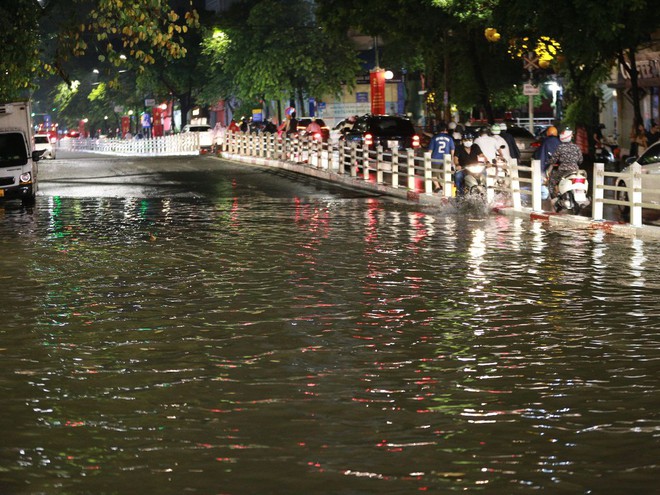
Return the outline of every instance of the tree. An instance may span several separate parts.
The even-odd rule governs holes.
[[[216,68],[231,76],[231,85],[236,91],[236,96],[246,100],[278,100],[285,97],[302,99],[303,95],[319,97],[327,94],[338,93],[344,83],[352,84],[359,68],[356,51],[345,35],[338,36],[324,29],[317,23],[313,3],[305,0],[278,1],[274,0],[245,0],[237,3],[227,15],[220,19],[215,40],[208,40],[205,46],[206,52],[218,63]],[[221,44],[218,40],[220,31],[225,38]]]
[[[3,76],[0,80],[0,94],[7,98],[15,95],[18,91],[34,89],[34,81],[41,69],[59,76],[70,85],[72,79],[69,72],[77,66],[76,57],[91,56],[99,64],[106,64],[116,68],[122,65],[127,58],[134,61],[138,72],[155,62],[157,56],[175,60],[186,56],[184,41],[187,31],[198,25],[199,16],[190,1],[171,1],[181,5],[176,9],[172,8],[168,0],[133,1],[117,0],[50,0],[43,9],[35,0],[14,0],[0,5],[0,39],[3,43],[3,55],[0,64]]]
[[[477,104],[483,108],[489,120],[494,118],[493,102],[499,93],[508,92],[520,74],[502,44],[490,44],[484,38],[483,33],[489,22],[492,12],[490,7],[497,3],[472,0],[457,2],[450,0],[418,0],[406,3],[395,0],[367,0],[356,3],[349,0],[319,0],[323,21],[337,30],[352,26],[359,32],[384,39],[383,51],[386,62],[408,68],[419,69],[424,74],[430,97],[427,101],[429,108],[439,118],[448,118],[448,106],[440,103],[445,99],[438,95],[446,93],[450,101],[469,108]]]
[[[565,77],[569,102],[566,119],[573,125],[591,126],[597,118],[599,84],[608,78],[612,65],[618,59],[630,73],[636,118],[641,118],[634,62],[634,54],[650,40],[650,35],[660,27],[660,13],[655,4],[644,0],[616,0],[605,3],[592,3],[588,5],[570,0],[557,0],[551,3],[541,3],[528,0],[510,0],[499,5],[494,14],[495,21],[510,38],[527,36],[536,40],[543,35],[556,39],[561,46],[562,53],[554,65],[556,71]]]
[[[34,86],[35,70],[39,65],[39,47],[40,41],[38,21],[39,15],[38,6],[34,0],[15,0],[11,2],[3,2],[0,6],[0,46],[2,46],[2,56],[0,56],[0,101],[8,101],[25,97]]]

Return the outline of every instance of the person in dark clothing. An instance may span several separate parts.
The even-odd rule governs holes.
[[[266,123],[263,128],[263,132],[266,133],[276,133],[277,131],[277,126],[275,123],[275,119],[274,117],[269,119]]]
[[[239,127],[241,132],[248,132],[249,128],[248,122],[245,116],[244,116],[240,118],[241,123]]]
[[[499,124],[501,131],[500,136],[505,140],[509,148],[509,154],[512,159],[520,160],[521,154],[516,142],[514,136],[507,131],[507,123],[501,123]]]
[[[557,187],[561,179],[566,173],[578,170],[583,160],[583,155],[580,149],[576,144],[572,143],[573,132],[567,128],[560,134],[560,144],[552,155],[548,161],[549,165],[554,167],[549,178],[549,188],[552,196],[556,197],[558,191]]]
[[[654,144],[656,142],[660,139],[660,125],[657,123],[653,121],[652,126],[649,133],[648,134],[648,145]]]
[[[285,130],[286,135],[290,136],[298,133],[298,121],[296,117],[296,112],[292,111],[287,117],[287,121],[286,125]]]
[[[454,182],[457,190],[457,195],[463,195],[464,191],[464,179],[466,171],[465,169],[468,165],[480,162],[485,162],[486,159],[478,145],[474,143],[474,135],[470,133],[465,133],[462,137],[462,144],[456,148],[455,158],[454,162],[455,166]]]
[[[561,142],[558,137],[557,127],[551,126],[546,129],[546,136],[538,152],[538,158],[541,163],[541,170],[544,175],[550,165],[549,161],[550,157],[554,154]]]

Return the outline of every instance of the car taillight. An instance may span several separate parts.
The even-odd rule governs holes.
[[[366,146],[372,146],[373,144],[373,136],[369,133],[368,133],[364,135],[364,142]]]
[[[419,136],[415,135],[412,138],[412,144],[413,148],[416,148],[420,146],[420,140]]]
[[[540,141],[536,141],[530,144],[531,149],[532,148],[539,148],[541,146],[541,142]]]
[[[315,140],[320,141],[322,140],[322,134],[319,132],[318,132],[314,134],[313,137]]]

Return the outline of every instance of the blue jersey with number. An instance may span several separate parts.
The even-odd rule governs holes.
[[[440,160],[444,159],[445,154],[449,154],[455,149],[455,145],[453,139],[449,134],[445,133],[441,133],[436,135],[432,138],[430,147],[431,153],[431,158]]]

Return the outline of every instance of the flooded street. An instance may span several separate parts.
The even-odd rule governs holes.
[[[0,332],[0,494],[20,494],[321,494],[326,495],[434,493],[513,494],[650,494],[656,490],[660,469],[660,302],[660,243],[561,228],[465,209],[422,207],[346,190],[276,170],[233,164],[212,158],[126,159],[61,154],[55,162],[40,162],[41,188],[34,210],[8,204],[0,211],[0,278],[4,283]]]

